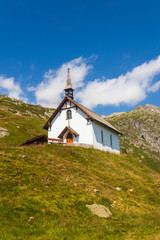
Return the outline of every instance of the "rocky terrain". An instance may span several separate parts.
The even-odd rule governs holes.
[[[106,119],[110,122],[115,126],[122,132],[122,136],[120,138],[121,151],[132,155],[138,158],[142,161],[156,169],[160,172],[160,109],[159,107],[147,104],[148,105],[142,106],[143,105],[138,106],[135,110],[115,116]]]
[[[145,104],[147,105],[140,105],[135,109],[138,110],[144,110],[151,111],[157,113],[159,113],[160,115],[160,107],[149,104]]]
[[[53,112],[54,109],[50,108],[45,108],[39,105],[34,105],[25,103],[16,99],[7,97],[6,95],[0,95],[0,109],[8,112],[11,113],[22,116],[37,117],[45,119],[49,117]]]

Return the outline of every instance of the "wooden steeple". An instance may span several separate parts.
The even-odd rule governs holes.
[[[65,92],[65,96],[69,97],[73,99],[74,99],[73,94],[74,88],[73,90],[70,76],[70,70],[68,67],[67,81],[67,82],[66,86],[64,90]]]

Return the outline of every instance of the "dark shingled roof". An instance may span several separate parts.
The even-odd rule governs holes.
[[[104,125],[109,128],[118,133],[121,134],[121,132],[119,131],[114,127],[107,121],[99,115],[94,112],[91,110],[80,104],[72,99],[68,97],[65,97],[62,101],[58,107],[54,112],[50,118],[46,123],[43,128],[46,129],[48,129],[48,125],[49,126],[51,122],[57,114],[62,106],[63,106],[66,101],[67,100],[71,101],[71,102],[87,115],[87,118],[92,120]]]
[[[22,146],[28,144],[36,140],[43,139],[45,139],[46,143],[48,138],[46,135],[42,134],[42,135],[37,136],[30,139],[26,141],[19,146]]]
[[[119,133],[121,133],[107,121],[102,117],[91,110],[80,104],[73,100],[71,101],[76,105],[84,112],[90,117],[94,120],[96,120],[98,122],[103,124],[104,125],[105,125],[110,128]]]

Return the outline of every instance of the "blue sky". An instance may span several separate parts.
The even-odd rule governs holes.
[[[148,103],[160,106],[160,58],[157,58],[160,54],[160,1],[156,0],[149,1],[137,0],[132,1],[124,0],[109,0],[102,1],[92,0],[83,0],[79,1],[73,0],[46,1],[38,0],[17,0],[13,1],[9,0],[0,1],[0,94],[5,94],[32,103],[41,104],[45,106],[55,107],[63,97],[63,87],[65,83],[68,65],[71,69],[71,76],[75,93],[76,100],[89,107],[100,114],[107,114],[118,111],[130,111],[138,105]]]

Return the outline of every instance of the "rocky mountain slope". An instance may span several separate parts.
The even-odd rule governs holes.
[[[140,105],[135,109],[138,110],[144,110],[151,111],[157,113],[159,113],[160,115],[160,107],[149,104],[145,104],[147,105]]]
[[[138,106],[135,110],[115,116],[106,119],[111,123],[120,130],[124,134],[120,138],[121,151],[132,155],[158,171],[160,171],[160,108],[152,105],[148,104],[144,106]]]
[[[10,98],[5,95],[0,95],[0,110],[8,111],[9,113],[14,114],[21,116],[36,117],[38,117],[44,119],[48,118],[52,113],[54,109],[50,108],[45,108],[39,105],[34,105],[25,103],[16,99]]]

